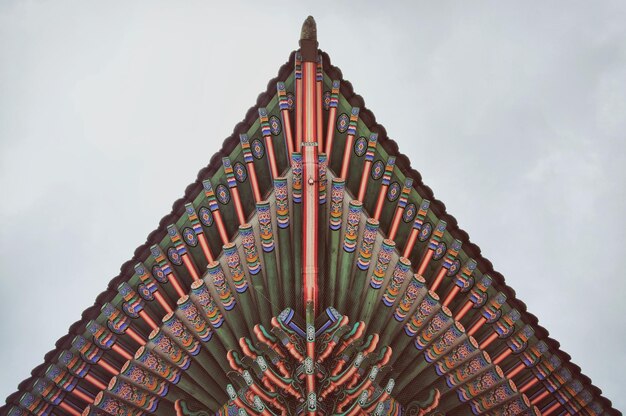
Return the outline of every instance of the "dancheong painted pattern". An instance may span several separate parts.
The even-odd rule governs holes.
[[[326,54],[318,50],[315,21],[308,17],[303,26],[299,47],[232,135],[153,233],[83,316],[9,398],[0,412],[11,415],[317,415],[585,415],[620,414],[543,329],[451,217],[392,142]]]

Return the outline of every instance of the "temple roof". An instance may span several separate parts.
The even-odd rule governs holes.
[[[495,293],[503,293],[508,313],[519,312],[515,320],[532,328],[534,339],[544,342],[553,362],[559,362],[560,368],[568,370],[572,377],[563,384],[576,380],[580,383],[580,389],[590,393],[590,399],[580,406],[586,409],[589,403],[596,403],[596,414],[622,414],[613,408],[611,403],[571,359],[567,353],[561,350],[558,341],[550,338],[548,331],[539,324],[537,317],[527,311],[526,305],[516,297],[515,291],[506,284],[504,276],[496,270],[490,260],[482,256],[480,247],[471,241],[468,233],[460,228],[455,218],[447,212],[444,203],[435,198],[433,191],[423,182],[420,173],[412,167],[409,159],[400,151],[397,143],[388,136],[384,126],[378,123],[373,113],[366,107],[364,99],[354,91],[352,84],[344,78],[340,69],[332,65],[330,57],[320,49],[321,64],[324,76],[324,91],[331,91],[333,82],[339,82],[342,105],[358,109],[358,121],[370,132],[377,135],[377,145],[387,158],[395,158],[395,169],[407,178],[412,178],[412,188],[422,201],[426,200],[430,202],[428,209],[429,215],[439,221],[445,222],[445,241],[459,241],[463,255],[457,258],[472,259],[476,262],[476,269],[482,277],[487,275],[492,279],[491,290]],[[120,304],[120,285],[136,280],[138,263],[143,263],[154,254],[153,246],[159,246],[163,249],[172,244],[165,244],[172,234],[168,228],[171,224],[178,224],[187,213],[186,205],[198,199],[207,190],[204,181],[224,171],[224,157],[233,159],[233,154],[238,152],[242,145],[241,136],[260,128],[259,111],[271,107],[278,111],[277,82],[293,84],[294,69],[297,65],[297,51],[294,51],[280,68],[276,77],[269,82],[265,91],[258,95],[256,104],[247,111],[245,117],[235,127],[232,134],[224,140],[222,147],[198,173],[196,181],[187,186],[182,197],[173,203],[171,212],[162,218],[157,229],[150,233],[145,243],[136,249],[132,258],[121,266],[119,275],[110,280],[107,287],[96,299],[93,306],[83,312],[80,319],[70,326],[68,333],[59,339],[52,350],[45,355],[43,363],[32,370],[31,376],[19,384],[18,391],[9,396],[4,407],[0,408],[0,413],[4,414],[19,404],[20,397],[25,393],[35,391],[34,384],[44,377],[51,364],[57,365],[59,354],[63,351],[72,349],[75,336],[86,336],[88,323],[102,319],[107,304]],[[317,44],[315,27],[308,19],[301,34],[301,44],[313,41]],[[66,410],[56,409],[58,414],[72,414]],[[502,314],[494,318],[494,322],[502,318]],[[593,410],[586,410],[587,414],[593,414]],[[293,86],[286,88],[293,92]]]

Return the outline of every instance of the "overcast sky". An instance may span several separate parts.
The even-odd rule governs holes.
[[[221,144],[297,45],[301,23],[309,13],[316,17],[320,43],[387,130],[439,198],[543,325],[620,410],[626,408],[625,308],[626,223],[626,3],[619,1],[396,3],[389,8],[376,3],[310,2],[280,7],[272,2],[234,3],[223,10],[203,1],[91,2],[93,1],[0,1],[0,358],[0,400],[13,391],[102,290],[130,257]]]

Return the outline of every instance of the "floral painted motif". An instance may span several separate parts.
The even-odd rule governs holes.
[[[390,280],[383,296],[382,301],[385,306],[390,307],[394,304],[406,277],[410,269],[411,264],[409,260],[403,257],[401,257],[395,267],[392,276]]]
[[[321,153],[318,155],[319,177],[319,204],[326,204],[327,194],[327,179],[328,159],[326,154]]]
[[[157,329],[150,334],[149,339],[154,346],[155,350],[168,357],[170,361],[180,368],[186,370],[191,363],[191,357],[188,355],[160,329]]]
[[[225,185],[221,184],[219,184],[216,188],[216,196],[219,202],[223,205],[227,205],[230,201],[231,197],[230,198],[230,193],[228,189]]]
[[[303,187],[302,176],[303,173],[302,154],[298,152],[292,152],[292,187],[293,193],[292,195],[294,203],[301,203],[302,199],[302,191]]]
[[[182,265],[183,263],[182,257],[174,247],[170,247],[167,251],[167,255],[171,263],[178,266]]]
[[[458,366],[477,351],[479,347],[477,341],[473,338],[468,338],[455,347],[441,359],[434,363],[435,370],[439,376],[446,374]]]
[[[331,201],[329,217],[329,228],[334,231],[338,231],[341,227],[343,210],[343,205],[345,185],[345,180],[340,178],[336,178],[332,180],[331,191]]]
[[[289,111],[293,111],[295,108],[295,97],[293,93],[289,92],[287,92],[286,97],[287,97],[288,109]]]
[[[427,241],[432,232],[432,224],[429,222],[425,222],[422,226],[418,235],[418,240],[421,242]]]
[[[455,259],[450,266],[447,272],[446,271],[446,276],[451,277],[455,276],[458,272],[459,271],[461,266],[461,262],[457,259]]]
[[[360,137],[355,141],[354,145],[354,149],[353,150],[356,156],[360,157],[364,156],[367,151],[367,147],[368,143],[367,139],[364,137]]]
[[[482,352],[482,353],[464,362],[456,368],[445,375],[448,386],[458,386],[466,382],[476,374],[480,372],[491,364],[491,360],[489,356],[486,352]]]
[[[200,312],[189,296],[185,296],[179,299],[178,304],[179,309],[182,313],[187,324],[186,325],[193,330],[196,335],[201,341],[206,342],[210,341],[213,335],[213,331],[209,324],[202,316]]]
[[[467,292],[474,284],[474,279],[472,275],[477,266],[476,260],[469,259],[460,270],[460,274],[456,273],[455,276],[454,282],[459,288],[460,286],[462,292]],[[488,276],[484,276],[482,280],[476,285],[476,289],[482,288],[484,283],[488,287],[491,283],[491,278]],[[449,268],[452,269],[454,264]]]
[[[337,118],[336,126],[339,133],[344,133],[348,130],[349,122],[349,118],[347,114],[343,113]]]
[[[193,356],[199,355],[202,347],[200,343],[186,327],[181,320],[172,313],[170,313],[163,318],[162,328],[171,338],[176,340],[178,345],[182,346],[187,352]]]
[[[213,217],[212,213],[210,209],[204,206],[202,206],[199,210],[198,212],[200,221],[204,226],[208,227],[212,226],[213,222]]]
[[[424,356],[427,362],[432,363],[440,358],[449,351],[456,342],[465,332],[464,328],[459,322],[454,322],[452,326],[448,329],[434,342],[424,351]]]
[[[470,402],[470,406],[474,414],[481,414],[500,405],[508,400],[517,393],[517,389],[515,385],[512,381],[509,380],[499,385],[485,394],[481,395]],[[568,409],[567,413],[572,414],[578,414],[580,409],[570,406],[572,409]],[[588,401],[592,400],[590,395]],[[584,400],[579,397],[580,402]]]
[[[168,280],[167,276],[163,270],[157,265],[155,264],[152,268],[152,274],[154,277],[158,282],[163,284],[168,282]]]
[[[502,416],[512,416],[525,414],[526,411],[530,408],[531,404],[529,399],[524,395],[518,397],[509,401],[501,406],[499,410]],[[595,413],[597,415],[601,413],[601,409]]]
[[[229,270],[232,276],[235,289],[238,293],[243,293],[247,291],[248,287],[248,283],[247,283],[237,247],[234,243],[230,243],[223,246],[223,252],[226,259]]]
[[[421,302],[411,318],[407,322],[404,327],[405,334],[410,337],[414,337],[431,317],[429,316],[436,311],[439,303],[439,297],[433,292],[428,292]]]
[[[419,332],[419,333],[415,339],[414,345],[418,350],[422,350],[428,346],[436,338],[455,320],[452,317],[452,312],[444,306],[442,306],[440,311],[431,319],[423,330]]]
[[[500,367],[496,366],[480,374],[469,381],[458,388],[457,392],[458,397],[461,402],[466,402],[490,389],[503,379],[504,375]]]
[[[385,166],[381,160],[377,160],[372,166],[371,171],[371,175],[372,179],[377,180],[381,179],[384,173],[385,167]]]
[[[381,287],[395,247],[395,242],[386,238],[383,242],[379,251],[377,261],[372,275],[370,281],[370,286],[375,289],[380,289]]]
[[[280,121],[278,117],[274,116],[270,116],[272,117],[269,117],[269,124],[270,130],[272,135],[276,136],[280,134],[282,131],[282,126]]]
[[[265,151],[263,143],[258,139],[254,139],[251,143],[251,150],[254,157],[254,158],[258,159],[262,159],[264,157]]]
[[[397,200],[400,195],[401,191],[400,186],[398,182],[393,182],[389,187],[388,189],[387,196],[388,201],[392,202],[396,200]]]
[[[221,327],[224,322],[224,317],[213,299],[205,283],[203,280],[198,280],[191,284],[191,298],[201,307],[205,317],[214,329]]]
[[[407,223],[411,222],[414,218],[417,212],[417,210],[415,204],[411,203],[409,203],[406,207],[403,213],[403,217],[402,217],[404,222]]]
[[[250,274],[257,275],[261,270],[261,266],[258,253],[256,246],[253,230],[251,225],[248,224],[240,226],[240,232],[241,240],[244,251],[246,257],[246,261]]]
[[[246,181],[247,177],[247,170],[245,166],[240,162],[236,162],[234,166],[234,175],[237,182],[242,183]]]
[[[433,256],[433,260],[436,261],[440,260],[445,254],[447,250],[447,246],[445,242],[441,241],[437,246],[437,247],[434,251]]]
[[[135,360],[147,369],[175,385],[180,380],[181,374],[181,370],[172,366],[164,359],[152,351],[144,347],[140,347],[135,356]]]
[[[117,399],[110,395],[99,394],[94,401],[93,404],[95,407],[102,410],[108,414],[114,415],[135,416],[140,416],[146,413],[129,405],[122,401]]]
[[[261,245],[264,252],[272,252],[275,247],[271,219],[271,211],[269,202],[264,201],[257,204],[257,216],[259,223]]]
[[[161,397],[165,396],[169,390],[169,384],[164,380],[158,377],[151,372],[144,369],[140,366],[129,360],[122,368],[119,374],[131,380],[135,384],[148,391]]]
[[[324,110],[328,111],[330,108],[331,96],[331,92],[329,91],[325,91],[323,94],[323,106]]]
[[[410,310],[414,303],[417,299],[425,285],[425,279],[421,276],[415,273],[406,289],[405,293],[403,297],[396,308],[394,314],[394,318],[399,322],[403,322],[406,318]]]
[[[107,389],[109,393],[133,405],[150,413],[154,412],[158,405],[159,399],[140,388],[117,377],[116,376],[109,385]]]
[[[357,236],[360,219],[362,208],[362,203],[359,201],[351,201],[349,204],[349,208],[346,225],[343,248],[346,252],[351,253],[355,251],[357,243]]]
[[[207,277],[213,284],[219,296],[221,302],[225,310],[228,311],[232,310],[235,306],[236,302],[226,281],[226,278],[222,269],[219,263],[215,262],[208,265],[207,268]]]
[[[379,228],[379,221],[370,217],[366,222],[361,243],[357,260],[357,267],[362,270],[367,270],[369,267],[372,255],[373,246],[376,240],[377,233]]]
[[[198,239],[196,234],[193,229],[189,227],[185,227],[182,234],[184,239],[187,244],[193,247],[197,246],[198,242]]]
[[[287,178],[275,178],[274,181],[274,193],[276,202],[276,206],[277,226],[284,229],[289,227],[289,206],[288,193]]]

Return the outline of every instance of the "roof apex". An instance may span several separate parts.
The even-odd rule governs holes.
[[[301,48],[302,61],[317,62],[318,49],[317,33],[316,22],[312,16],[308,16],[303,23],[301,33],[299,44]]]
[[[309,15],[305,20],[302,26],[301,35],[300,40],[308,40],[317,41],[317,31],[315,19]]]

